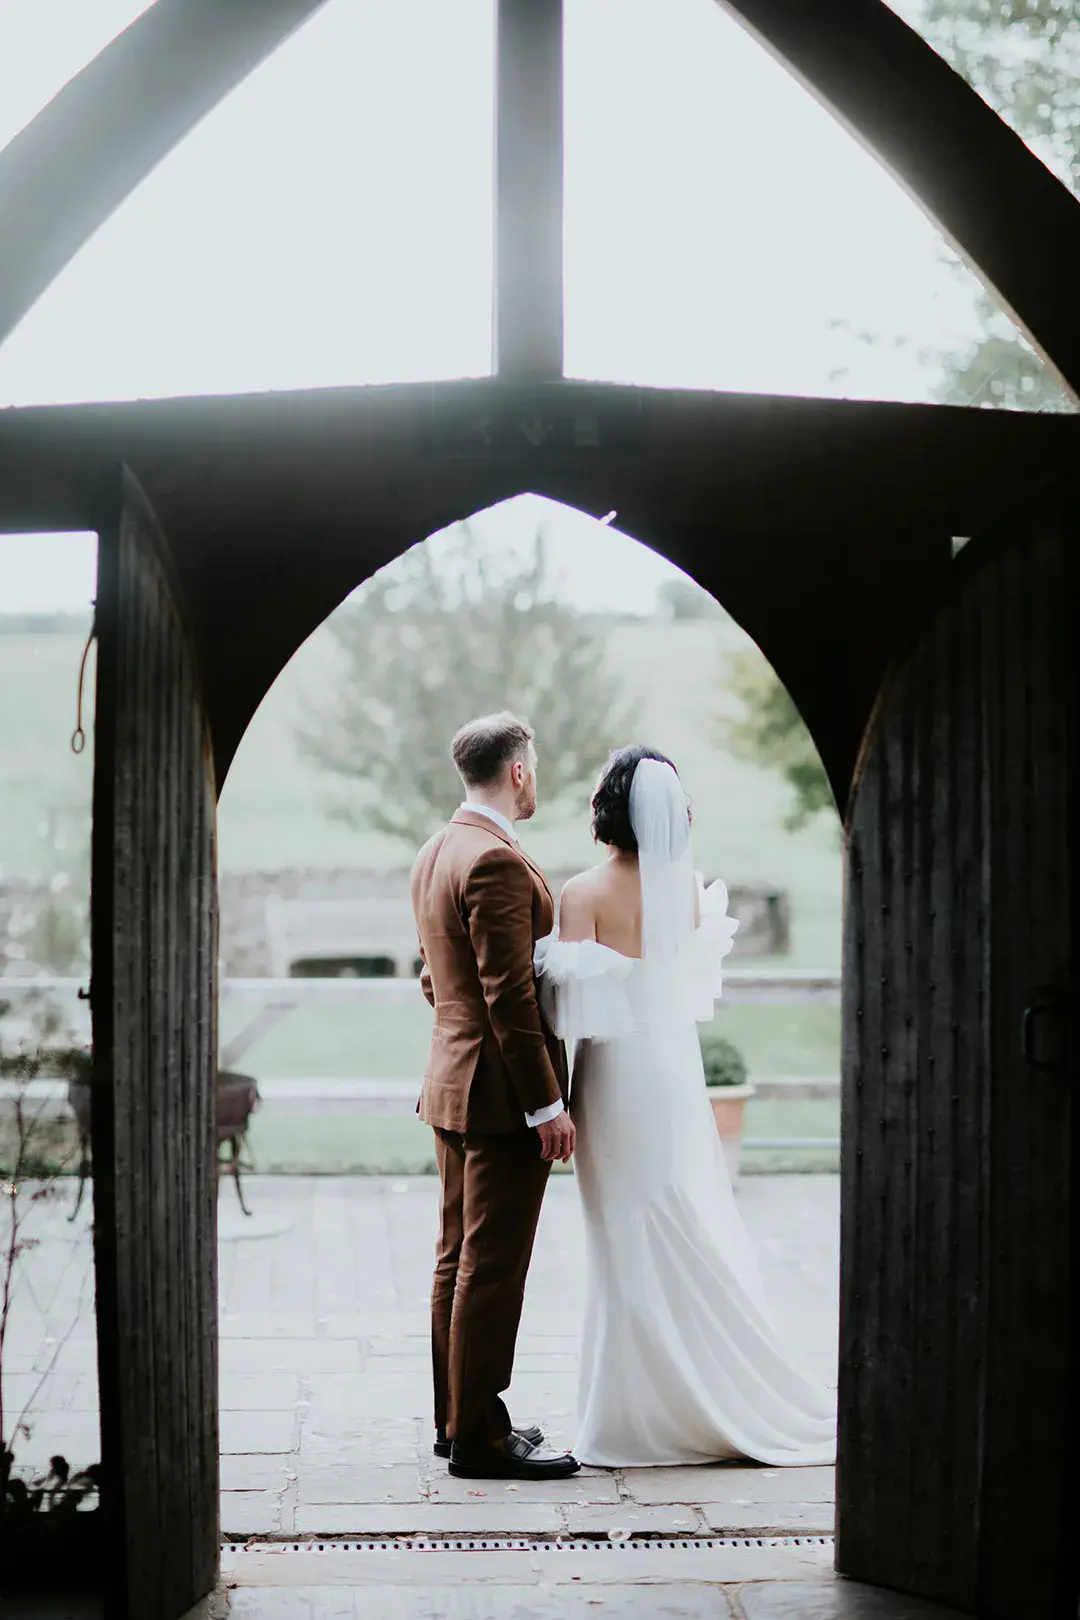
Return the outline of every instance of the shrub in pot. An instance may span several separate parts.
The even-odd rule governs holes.
[[[745,1103],[754,1094],[755,1088],[748,1080],[748,1070],[744,1056],[731,1041],[713,1030],[705,1030],[700,1037],[703,1065],[707,1089],[717,1130],[725,1155],[732,1184],[737,1184],[739,1175]]]

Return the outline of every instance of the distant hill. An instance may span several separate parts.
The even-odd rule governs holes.
[[[0,636],[27,634],[55,634],[66,635],[77,634],[86,639],[93,617],[86,613],[62,613],[0,613]]]
[[[839,962],[840,856],[835,830],[824,823],[793,836],[782,829],[788,790],[773,774],[733,758],[715,745],[715,716],[721,703],[724,657],[750,643],[733,621],[723,615],[708,619],[620,621],[611,629],[610,658],[642,705],[641,737],[675,758],[693,802],[696,855],[702,869],[733,881],[774,883],[792,894],[795,930],[793,961],[826,967]],[[219,815],[220,860],[224,870],[265,870],[283,866],[368,866],[379,869],[409,864],[410,852],[379,835],[354,831],[324,814],[327,783],[297,753],[294,734],[298,717],[316,708],[338,675],[335,645],[328,634],[316,631],[285,670],[253,720],[225,784]],[[0,870],[29,877],[47,869],[49,856],[43,832],[50,815],[72,841],[87,834],[92,770],[90,749],[79,758],[70,753],[79,663],[87,630],[86,620],[15,627],[0,618]],[[584,794],[580,805],[530,824],[524,840],[541,862],[562,870],[595,860]]]

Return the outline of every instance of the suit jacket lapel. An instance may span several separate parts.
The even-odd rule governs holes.
[[[548,895],[549,900],[554,904],[553,895],[543,870],[538,865],[525,851],[519,842],[516,847],[527,865],[540,881]]]

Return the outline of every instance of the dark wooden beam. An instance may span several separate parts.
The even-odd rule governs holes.
[[[720,522],[743,535],[856,535],[872,556],[878,534],[923,528],[964,536],[979,531],[1038,484],[1080,465],[1080,419],[1075,416],[563,383],[513,385],[494,381],[0,410],[0,532],[93,527],[93,495],[104,471],[122,460],[134,469],[176,546],[215,531],[262,537],[315,532],[351,545],[359,527],[421,525],[406,544],[490,502],[531,489],[599,514],[616,507],[620,528],[664,550],[670,526]]]
[[[1074,292],[1080,276],[1080,204],[963,79],[881,0],[828,0],[828,4],[808,4],[806,0],[716,0],[769,49],[880,159],[976,270],[1074,399],[1080,399],[1080,303]]]
[[[684,568],[733,612],[776,666],[808,722],[842,804],[886,664],[951,568],[949,537],[983,532],[1042,483],[1080,466],[1080,417],[547,383],[476,382],[0,412],[0,530],[93,527],[94,493],[118,461],[132,465],[170,536],[202,649],[220,782],[258,704],[293,653],[351,588],[427,534],[511,495],[531,490],[599,515],[615,507],[620,527]]]
[[[58,274],[124,199],[188,132],[293,31],[317,10],[326,0],[159,0],[71,80],[0,155],[0,343],[5,339]]]
[[[559,377],[563,363],[563,63],[562,0],[498,0],[497,19],[495,252],[494,364],[499,375]]]

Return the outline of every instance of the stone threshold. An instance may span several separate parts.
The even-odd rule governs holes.
[[[661,1583],[707,1582],[712,1585],[765,1580],[833,1581],[835,1551],[832,1537],[702,1538],[690,1541],[541,1541],[498,1538],[416,1542],[364,1542],[266,1543],[222,1549],[222,1580],[232,1590],[256,1587],[361,1587],[470,1585],[570,1587],[574,1584]]]
[[[329,1533],[269,1531],[247,1534],[223,1532],[221,1540],[222,1549],[251,1551],[263,1546],[299,1552],[320,1549],[338,1551],[387,1549],[448,1550],[527,1550],[544,1547],[566,1551],[604,1546],[648,1543],[658,1547],[674,1544],[706,1547],[763,1545],[834,1544],[832,1522],[827,1526],[795,1532],[781,1523],[739,1528],[738,1533],[706,1532],[700,1526],[674,1531],[639,1529],[624,1532],[596,1531],[572,1532],[564,1530],[532,1531],[518,1535],[497,1532],[442,1533],[421,1531]]]

